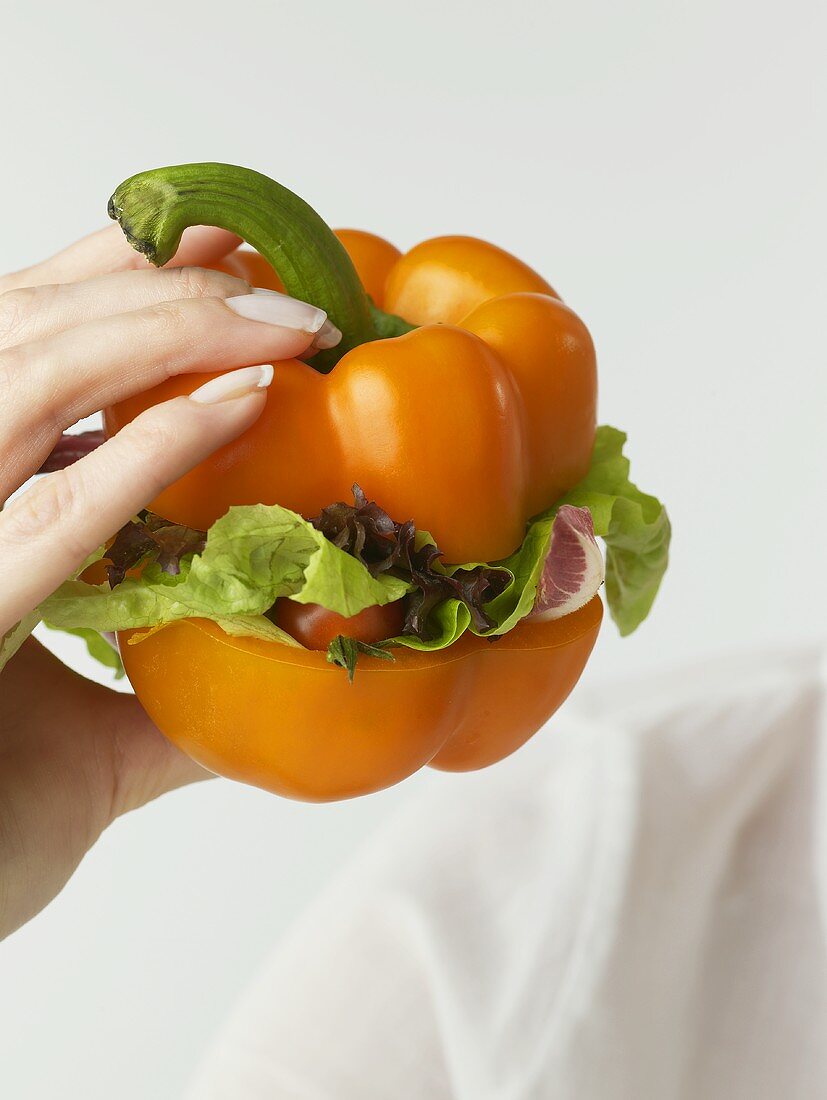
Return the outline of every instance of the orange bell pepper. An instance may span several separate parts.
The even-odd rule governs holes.
[[[159,495],[150,508],[175,522],[205,529],[233,504],[281,504],[307,517],[348,496],[354,481],[389,514],[430,532],[449,562],[496,562],[520,546],[529,520],[581,480],[589,469],[596,424],[596,368],[593,344],[585,326],[542,277],[512,255],[481,240],[451,236],[427,241],[404,254],[373,234],[345,229],[335,237],[303,201],[263,176],[222,165],[191,165],[135,176],[118,189],[110,206],[132,242],[158,264],[170,259],[187,224],[217,224],[238,233],[258,250],[229,256],[222,267],[259,285],[282,290],[322,307],[344,334],[341,346],[306,361],[279,362],[264,413],[252,428]],[[126,669],[144,705],[163,732],[212,769],[298,798],[325,799],[363,793],[397,781],[426,763],[457,770],[487,765],[516,748],[553,713],[577,681],[596,637],[603,608],[597,598],[581,610],[555,622],[524,622],[494,644],[468,635],[444,651],[426,653],[397,649],[393,665],[366,658],[353,685],[320,654],[222,634],[214,624],[189,620],[122,649]],[[105,429],[112,434],[149,405],[196,389],[206,375],[178,376],[105,412]]]

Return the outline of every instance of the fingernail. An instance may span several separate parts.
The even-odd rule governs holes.
[[[276,292],[254,288],[251,294],[232,297],[225,299],[225,304],[239,315],[245,318],[313,334],[319,332],[327,318],[325,311],[306,303]]]
[[[190,400],[203,404],[213,404],[242,397],[256,390],[268,388],[273,379],[274,371],[272,364],[266,364],[242,368],[213,378],[190,394]]]
[[[312,346],[318,350],[325,350],[336,346],[342,340],[342,332],[327,318],[317,333]],[[258,295],[268,295],[283,298],[287,297],[279,292],[264,288],[253,288],[252,293]],[[296,300],[288,298],[291,302]]]
[[[316,335],[313,344],[314,347],[320,350],[325,350],[336,346],[342,340],[342,333],[330,320],[326,320]]]

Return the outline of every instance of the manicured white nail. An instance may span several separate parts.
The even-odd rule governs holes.
[[[225,299],[225,304],[236,313],[245,318],[313,334],[317,333],[323,326],[327,318],[326,312],[309,304],[279,293],[255,288],[251,294],[232,297]]]
[[[273,379],[274,371],[272,364],[266,364],[242,368],[213,378],[190,394],[190,399],[200,404],[213,404],[242,397],[256,390],[268,388]]]
[[[330,320],[326,320],[316,335],[313,344],[314,347],[320,350],[328,349],[336,346],[342,340],[342,333]]]
[[[334,347],[341,341],[342,332],[327,318],[317,333],[313,343],[314,349],[325,350]],[[253,288],[253,294],[260,295],[268,295],[283,298],[286,296],[279,292],[264,288]],[[292,298],[287,300],[294,301]]]

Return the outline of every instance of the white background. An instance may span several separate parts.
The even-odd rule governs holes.
[[[135,171],[167,163],[214,158],[249,165],[280,179],[308,199],[331,224],[369,227],[405,246],[439,233],[462,232],[492,238],[541,270],[592,327],[601,366],[601,419],[627,429],[637,480],[668,501],[675,528],[673,564],[651,622],[622,643],[608,626],[584,680],[584,691],[610,692],[612,681],[691,657],[823,636],[825,365],[825,17],[816,1],[583,2],[282,4],[148,3],[138,5],[78,4],[6,10],[3,23],[0,263],[8,269],[34,261],[102,223],[113,186]],[[307,807],[219,781],[176,794],[114,825],[51,908],[0,947],[0,1093],[13,1100],[175,1097],[226,1010],[274,941],[347,854],[422,782],[452,782],[462,798],[462,778],[421,776],[390,792],[345,805]],[[71,641],[60,650],[84,666]]]

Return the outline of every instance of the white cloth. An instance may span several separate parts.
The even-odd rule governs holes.
[[[426,788],[344,873],[276,953],[219,1038],[189,1091],[189,1100],[691,1100],[808,1100],[827,1096],[827,766],[825,762],[825,661],[811,650],[697,669],[625,691],[577,718],[570,708],[509,761],[474,776],[433,776]]]

